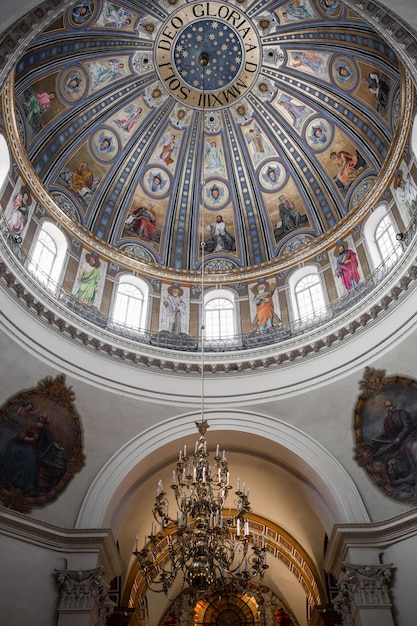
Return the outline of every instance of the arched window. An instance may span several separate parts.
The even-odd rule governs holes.
[[[134,276],[121,276],[115,292],[112,311],[112,321],[117,325],[126,327],[135,330],[144,330],[146,326],[148,288],[145,282],[139,278]]]
[[[10,167],[10,155],[9,151],[8,146],[4,137],[1,133],[0,136],[0,156],[1,154],[0,161],[0,191],[7,177]]]
[[[236,320],[235,301],[234,294],[228,290],[223,289],[210,291],[204,298],[205,320],[205,338],[209,341],[221,339],[230,339],[235,337],[236,333]]]
[[[325,306],[320,279],[317,274],[309,274],[298,282],[295,288],[295,293],[299,316],[301,318],[308,318],[321,312]]]
[[[391,218],[389,215],[385,215],[379,223],[375,233],[375,239],[380,255],[384,262],[390,265],[394,263],[402,253],[402,248],[398,244],[394,227],[393,226]]]
[[[369,251],[372,267],[375,269],[382,264],[389,267],[396,262],[403,252],[402,248],[396,237],[397,233],[397,229],[392,217],[388,211],[386,205],[382,204],[376,208],[367,220],[364,226],[364,232],[366,244]]]
[[[316,267],[312,266],[306,266],[296,271],[290,278],[289,283],[294,320],[300,321],[303,326],[317,321],[327,314],[326,305],[326,301],[320,276]]]
[[[58,283],[64,262],[67,249],[67,242],[65,236],[57,226],[50,222],[45,222],[42,226],[33,242],[27,267],[32,274],[42,285],[55,292],[58,288]]]

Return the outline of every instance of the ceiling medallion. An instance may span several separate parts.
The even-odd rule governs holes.
[[[162,26],[156,38],[156,66],[160,79],[166,88],[177,101],[194,108],[222,108],[233,104],[245,96],[256,80],[260,69],[260,44],[257,32],[244,13],[235,7],[221,2],[187,3],[171,15]]]

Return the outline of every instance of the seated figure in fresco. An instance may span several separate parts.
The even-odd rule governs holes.
[[[154,206],[151,202],[148,207],[142,206],[136,207],[132,213],[133,218],[132,226],[132,230],[139,235],[144,237],[148,241],[150,241],[156,233],[156,215],[153,209]]]
[[[62,170],[59,176],[60,181],[64,182],[68,188],[80,198],[87,207],[91,200],[94,192],[97,189],[100,179],[94,175],[87,161],[81,161],[77,166],[76,170],[73,171],[66,167]]]
[[[283,194],[279,198],[280,203],[279,206],[279,210],[282,226],[284,232],[289,232],[299,227],[300,223],[300,216],[299,212],[295,208],[295,204],[291,199],[287,199]]]
[[[229,252],[236,250],[235,240],[233,236],[228,233],[226,229],[226,225],[221,215],[218,215],[215,222],[209,225],[208,229],[211,234],[210,239],[206,241],[206,250],[208,253],[224,251]]]
[[[387,81],[375,72],[371,73],[367,77],[363,79],[363,84],[367,85],[370,93],[376,98],[377,102],[377,111],[381,113],[385,111],[389,103],[390,86]]]
[[[50,108],[52,102],[55,98],[55,92],[45,92],[39,93],[33,92],[24,103],[27,120],[30,126],[36,131],[37,129],[37,123],[44,112]]]
[[[382,430],[372,439],[372,445],[375,455],[382,455],[403,453],[408,460],[415,472],[417,469],[417,424],[413,415],[405,409],[397,408],[396,404],[388,398],[385,403],[386,414],[383,423]]]
[[[357,150],[355,155],[349,152],[342,150],[338,152],[332,151],[329,158],[336,163],[338,170],[335,180],[337,186],[342,189],[347,189],[350,185],[362,172],[366,166],[366,162]]]

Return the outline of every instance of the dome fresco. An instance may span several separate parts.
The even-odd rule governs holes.
[[[335,246],[338,239],[346,237],[387,185],[400,161],[405,137],[397,122],[400,110],[404,116],[408,76],[394,52],[368,24],[338,0],[297,0],[273,2],[143,2],[84,0],[73,5],[34,39],[18,63],[14,77],[14,103],[21,140],[38,180],[53,200],[53,211],[68,231],[91,233],[91,246],[109,250],[128,266],[133,258],[146,271],[156,267],[170,276],[176,272],[191,277],[201,269],[201,240],[206,242],[204,256],[207,270],[224,275],[276,270]]]

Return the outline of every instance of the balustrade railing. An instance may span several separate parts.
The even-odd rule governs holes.
[[[337,318],[356,306],[382,283],[389,273],[393,271],[404,252],[414,238],[417,220],[413,218],[406,232],[397,235],[398,244],[387,259],[382,263],[355,288],[348,291],[342,296],[313,314],[286,323],[282,323],[264,331],[255,330],[249,333],[215,338],[206,338],[204,344],[204,352],[224,352],[242,350],[280,343],[293,337],[297,337],[318,328],[324,324]],[[12,234],[4,221],[1,228],[3,244],[12,252],[14,257],[39,288],[58,305],[62,305],[78,317],[118,337],[141,344],[188,352],[200,351],[200,343],[198,338],[184,333],[174,334],[164,330],[154,332],[120,323],[102,314],[100,310],[94,306],[88,307],[76,299],[75,295],[67,292],[47,275],[21,247],[21,239]]]

